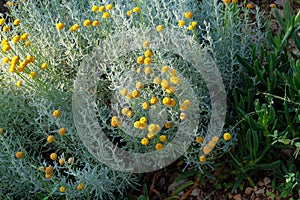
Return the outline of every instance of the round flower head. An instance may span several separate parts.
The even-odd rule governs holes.
[[[170,87],[166,89],[166,92],[170,94],[174,93],[175,91],[175,87],[173,86],[168,86]]]
[[[180,115],[180,118],[181,120],[185,120],[187,118],[186,114],[182,112]]]
[[[205,146],[203,149],[203,153],[207,155],[208,154],[212,151],[213,148],[209,146]]]
[[[145,117],[141,117],[140,120],[140,122],[145,123],[147,122],[147,118]]]
[[[144,57],[143,56],[139,56],[137,59],[137,63],[139,64],[143,64],[144,62]]]
[[[25,33],[21,35],[20,40],[22,41],[26,40],[29,36],[29,34],[27,33]]]
[[[121,90],[121,95],[123,96],[127,96],[128,92],[129,91],[125,88]]]
[[[144,102],[142,105],[143,109],[147,110],[151,107],[150,106],[149,102]]]
[[[51,153],[50,156],[51,161],[52,160],[56,160],[57,158],[57,154],[55,153]]]
[[[246,5],[248,9],[254,9],[256,7],[251,3],[249,3]]]
[[[100,22],[96,20],[94,22],[93,20],[92,26],[96,27],[97,26],[101,23]]]
[[[110,17],[110,13],[106,12],[105,13],[104,12],[102,16],[104,19],[108,19]]]
[[[268,6],[270,6],[270,8],[276,8],[276,4],[272,3]]]
[[[19,25],[20,23],[20,19],[15,19],[13,23],[15,25]]]
[[[189,19],[192,18],[193,14],[191,11],[187,11],[186,13],[185,11],[185,18]]]
[[[231,1],[232,0],[223,0],[224,4],[229,4]]]
[[[152,51],[148,49],[149,50],[146,50],[144,54],[146,58],[150,58],[152,55]]]
[[[83,190],[85,186],[83,183],[81,183],[77,185],[76,189],[79,190]]]
[[[141,140],[141,144],[146,146],[147,144],[148,146],[149,142],[148,138],[144,138]]]
[[[142,10],[138,7],[134,7],[133,10],[133,12],[137,13],[141,11]]]
[[[165,79],[161,81],[161,86],[164,90],[165,89],[169,88],[170,84],[167,80],[165,80]]]
[[[22,151],[18,151],[15,156],[16,156],[17,159],[19,159],[23,158],[24,154]]]
[[[204,137],[198,136],[196,138],[196,142],[198,143],[202,143],[204,139],[202,138]]]
[[[202,154],[199,158],[200,162],[203,162],[201,163],[206,162],[206,157],[203,155]]]
[[[0,129],[0,134],[4,133],[3,132],[3,129],[1,127]]]
[[[105,6],[100,6],[98,10],[100,12],[106,11],[105,10]]]
[[[2,31],[4,32],[8,32],[10,28],[8,27],[10,26],[5,25],[4,27],[3,25]]]
[[[129,16],[131,16],[133,12],[132,10],[129,10],[125,13]]]
[[[147,40],[143,42],[143,47],[145,48],[149,48],[150,44],[151,43]]]
[[[127,115],[127,117],[131,118],[133,116],[133,112],[130,110],[129,110],[126,115]]]
[[[64,24],[60,22],[56,24],[56,29],[59,30],[63,29],[64,28]]]
[[[47,142],[50,143],[54,142],[54,135],[49,135],[47,138]]]
[[[231,134],[229,133],[225,133],[223,136],[224,140],[229,141],[231,138]]]
[[[156,130],[156,125],[154,124],[150,124],[148,127],[148,131],[152,133],[154,133]]]
[[[166,122],[164,126],[164,127],[168,129],[171,128],[172,124],[171,122]]]
[[[3,25],[5,23],[5,19],[4,18],[0,18],[0,25]]]
[[[13,37],[12,41],[13,43],[17,43],[20,39],[20,37],[21,36],[17,35]]]
[[[210,141],[214,141],[216,144],[218,142],[219,138],[218,136],[213,136],[212,140]]]
[[[61,193],[65,193],[66,191],[66,187],[62,186],[59,188],[59,190]]]
[[[134,124],[134,128],[140,128],[140,122],[139,121],[135,121]]]
[[[48,64],[46,63],[44,63],[41,65],[41,69],[44,70],[47,68]]]
[[[66,134],[67,130],[67,129],[63,127],[64,128],[60,128],[58,131],[58,134],[61,135],[62,135]]]
[[[141,89],[143,87],[143,83],[141,82],[137,82],[136,85],[136,89]]]
[[[138,98],[140,94],[141,93],[137,90],[135,90],[131,93],[133,98]]]
[[[180,80],[180,78],[178,77],[174,77],[176,76],[170,78],[170,82],[176,85],[179,84]]]
[[[47,168],[46,166],[45,173],[51,175],[53,174],[53,167],[52,166],[48,166]]]
[[[158,151],[162,149],[163,149],[163,144],[162,143],[158,143],[155,145],[155,149]]]
[[[99,7],[95,5],[91,7],[93,8],[91,9],[94,13],[95,12],[99,9]]]
[[[234,4],[237,4],[238,2],[238,0],[232,0],[233,5]]]
[[[158,25],[156,28],[157,32],[161,32],[164,28],[164,26],[162,25]]]
[[[158,102],[158,98],[156,97],[152,97],[150,101],[150,103],[154,105],[155,104]]]
[[[30,72],[29,77],[32,78],[32,79],[36,77],[37,73],[38,72],[32,71],[34,72]]]
[[[105,6],[106,10],[110,10],[114,7],[113,6],[112,4],[108,4]]]
[[[171,69],[169,72],[170,76],[175,77],[177,73],[176,69]]]
[[[195,29],[195,27],[191,25],[189,25],[188,27],[188,31],[189,30],[191,31]]]
[[[184,20],[180,20],[178,23],[178,24],[179,27],[183,27],[185,25],[185,21]]]
[[[52,174],[45,174],[45,178],[48,179],[50,179],[52,176]]]
[[[55,118],[59,117],[61,113],[60,110],[55,110],[53,113],[53,117]]]
[[[163,104],[168,106],[169,105],[171,104],[171,98],[169,97],[164,97],[163,100]]]
[[[144,70],[145,74],[150,74],[152,72],[152,68],[149,66],[147,66],[147,68],[146,66]],[[147,58],[146,57],[146,59],[147,59]]]
[[[155,136],[156,135],[152,132],[149,132],[147,136],[149,139],[153,139]]]
[[[85,20],[83,24],[85,27],[90,26],[92,23],[92,21],[88,19],[89,20]]]
[[[4,57],[3,59],[3,63],[7,63],[6,64],[10,62],[10,58],[8,57]]]
[[[129,113],[129,108],[122,108],[121,112],[123,115],[127,115],[128,111]]]
[[[144,64],[151,64],[152,62],[151,58],[148,57],[144,59]]]
[[[168,71],[170,67],[168,66],[163,66],[161,70],[163,73],[164,73],[168,72]]]
[[[60,165],[64,165],[65,163],[65,159],[64,158],[60,158],[58,162],[59,162]]]
[[[158,77],[157,77],[153,79],[153,83],[158,84],[162,83],[161,82],[161,79]]]
[[[159,139],[161,142],[165,142],[167,140],[167,136],[165,135],[161,135],[159,138]]]
[[[176,106],[176,100],[172,99],[171,98],[171,103],[168,105],[172,107]]]

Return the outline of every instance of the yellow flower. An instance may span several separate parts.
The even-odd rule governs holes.
[[[191,25],[189,25],[188,28],[188,30],[192,31],[192,29],[193,31],[195,27]]]
[[[224,5],[225,4],[228,4],[232,1],[230,0],[223,0]]]
[[[233,5],[234,4],[237,4],[238,2],[238,0],[232,0]]]
[[[2,29],[3,31],[4,32],[8,32],[9,31],[9,27],[10,26],[6,25],[5,26],[4,25]]]
[[[144,62],[144,57],[143,56],[139,56],[137,59],[137,63],[139,64],[143,64]]]
[[[74,161],[74,157],[70,157],[68,160],[68,164],[72,164]]]
[[[153,139],[155,136],[156,135],[152,132],[149,132],[147,135],[147,136],[149,139]]]
[[[123,115],[127,115],[128,111],[129,113],[129,108],[122,108],[121,112]]]
[[[83,190],[85,186],[83,183],[81,183],[77,185],[76,189],[79,190]]]
[[[144,138],[141,140],[141,144],[146,146],[146,144],[147,146],[149,142],[148,138]]]
[[[79,24],[75,24],[71,27],[70,28],[70,32],[72,32],[77,30],[81,27],[80,26]]]
[[[151,107],[150,106],[149,102],[144,102],[142,105],[143,109],[147,110]]]
[[[66,134],[67,130],[67,129],[63,127],[59,129],[58,132],[59,135],[63,135]]]
[[[52,176],[52,174],[45,174],[45,178],[48,179],[50,179]]]
[[[168,72],[169,68],[169,66],[163,66],[161,70],[164,74],[165,73]]]
[[[205,146],[203,149],[203,153],[207,155],[208,154],[212,151],[213,148],[209,146]]]
[[[141,82],[137,82],[136,85],[136,89],[141,89],[143,87],[143,83]]]
[[[141,117],[139,121],[143,123],[146,123],[147,122],[147,118],[145,117]]]
[[[64,28],[64,24],[60,22],[56,24],[56,29],[59,30],[63,29]]]
[[[139,121],[135,121],[134,124],[134,128],[140,128],[140,122]]]
[[[198,143],[202,143],[204,139],[202,138],[204,137],[198,136],[196,138],[196,142]]]
[[[150,42],[147,40],[143,42],[143,46],[144,48],[148,48],[150,46]]]
[[[27,63],[33,63],[35,61],[35,57],[30,55],[26,57],[25,60]]]
[[[179,27],[183,27],[185,25],[185,21],[184,20],[180,20],[178,23],[178,24]]]
[[[256,7],[251,3],[249,3],[246,5],[248,9],[254,9]]]
[[[208,147],[209,146],[213,148],[215,147],[216,143],[217,142],[211,141],[208,143]]]
[[[93,6],[92,6],[91,10],[93,11],[91,12],[96,12],[99,8],[99,7],[95,5]]]
[[[216,143],[218,142],[219,138],[218,136],[213,136],[212,140],[210,140]]]
[[[22,86],[22,80],[18,80],[16,83],[16,85],[18,88]]]
[[[9,69],[10,74],[11,73],[14,73],[15,71],[15,65],[11,65]]]
[[[0,25],[3,25],[5,23],[5,19],[4,18],[0,18]]]
[[[167,106],[171,104],[171,98],[169,97],[164,97],[163,100],[163,104]]]
[[[22,151],[18,151],[15,156],[18,160],[19,159],[23,158],[24,154]]]
[[[152,62],[151,58],[148,57],[144,59],[144,64],[151,64]]]
[[[64,165],[65,163],[65,159],[64,158],[60,158],[58,162],[59,162],[60,165]]]
[[[194,27],[198,26],[197,25],[197,23],[198,22],[195,21],[191,22],[191,25]]]
[[[180,115],[180,119],[183,120],[185,120],[187,116],[186,115],[186,114],[182,112]]]
[[[175,87],[173,86],[168,86],[170,87],[166,89],[166,92],[170,94],[174,93],[175,89]]]
[[[131,93],[133,98],[138,98],[140,94],[141,93],[137,90],[135,90]]]
[[[174,107],[176,104],[176,100],[172,99],[171,100],[171,104],[170,102],[169,106]]]
[[[146,50],[144,54],[146,58],[150,58],[152,56],[152,52],[149,48],[148,50]]]
[[[25,44],[27,46],[28,46],[32,43],[30,41],[26,41]]]
[[[129,100],[131,100],[133,98],[132,94],[127,94],[126,98]]]
[[[158,84],[162,83],[161,82],[161,79],[158,77],[157,77],[153,79],[153,83]]]
[[[141,72],[141,68],[137,68],[136,71],[136,73],[140,74]]]
[[[141,11],[142,10],[138,7],[134,7],[133,10],[133,12],[137,13]]]
[[[149,66],[147,66],[147,68],[146,66],[144,70],[145,74],[150,74],[152,72],[152,68]],[[147,59],[147,58],[146,57],[146,59]]]
[[[29,35],[28,33],[25,33],[21,35],[20,40],[23,41],[27,39]]]
[[[3,59],[3,63],[9,64],[8,63],[10,62],[10,58],[8,57],[4,57]]]
[[[189,104],[183,102],[180,106],[180,110],[182,111],[186,111],[189,107]]]
[[[202,154],[199,158],[200,162],[203,162],[201,163],[206,162],[206,157],[203,155]]]
[[[176,76],[177,71],[175,70],[177,69],[171,69],[169,72],[170,76],[174,77],[175,76]]]
[[[4,133],[3,132],[3,129],[1,127],[0,129],[0,134]]]
[[[170,82],[176,85],[179,84],[180,80],[180,78],[175,76],[170,78]]]
[[[65,193],[66,191],[66,187],[62,186],[59,188],[59,190],[61,193]]]
[[[192,18],[193,14],[191,11],[187,11],[186,13],[185,11],[185,18],[189,19]]]
[[[164,126],[165,126],[165,128],[169,129],[172,125],[172,123],[170,122],[166,122]]]
[[[94,22],[93,20],[92,26],[96,27],[97,26],[101,23],[100,22],[96,20]]]
[[[127,117],[130,117],[130,119],[133,115],[133,113],[130,109],[127,113]]]
[[[92,21],[88,19],[89,20],[85,20],[83,24],[85,27],[90,26],[92,23]]]
[[[154,133],[156,130],[156,125],[154,124],[150,124],[148,127],[148,131],[152,133]]]
[[[50,156],[51,161],[52,160],[56,160],[57,158],[57,154],[55,153],[51,153]]]
[[[48,166],[47,168],[46,166],[45,173],[51,175],[53,174],[53,167],[52,166]]]
[[[37,73],[38,72],[32,71],[34,72],[30,72],[29,77],[32,78],[32,79],[36,77]]]
[[[54,140],[54,135],[49,135],[47,138],[47,142],[50,143],[52,143]]]
[[[105,11],[105,6],[100,6],[98,11],[101,12]]]
[[[158,25],[156,28],[157,32],[161,32],[164,28],[164,26],[162,25]]]
[[[121,90],[121,94],[122,96],[126,96],[128,94],[128,90],[125,88]]]
[[[155,149],[158,151],[162,149],[163,148],[163,144],[162,143],[158,143],[155,145]]]
[[[107,9],[105,10],[110,10],[114,7],[113,6],[112,4],[107,4],[105,8]]]
[[[170,84],[167,80],[163,79],[160,84],[161,84],[161,87],[165,89],[169,88]]]
[[[108,19],[110,17],[110,13],[106,12],[105,13],[104,12],[102,16],[104,19]]]
[[[3,53],[4,52],[6,52],[10,50],[11,48],[9,44],[8,45],[6,44],[2,46]]]
[[[230,133],[226,133],[223,135],[223,139],[227,141],[229,141],[231,138],[231,134]]]
[[[55,110],[52,115],[53,115],[54,118],[56,118],[60,116],[61,114],[60,110]]]
[[[114,127],[118,127],[118,124],[119,120],[117,116],[113,116],[111,120],[111,125]]]
[[[129,16],[131,16],[133,12],[132,10],[129,10],[125,13]]]
[[[161,142],[165,142],[167,140],[167,136],[165,135],[161,135],[159,138],[159,139]]]
[[[19,25],[20,23],[20,19],[15,19],[13,23],[15,25]]]
[[[273,3],[269,5],[271,9],[272,8],[276,8],[276,4]]]
[[[150,101],[150,103],[154,105],[155,104],[158,102],[158,98],[156,97],[152,97]]]
[[[14,36],[12,40],[14,42],[12,43],[16,43],[20,40],[20,36],[18,35],[17,35],[15,36]]]
[[[44,63],[41,65],[41,69],[44,70],[47,68],[48,64],[46,63]]]

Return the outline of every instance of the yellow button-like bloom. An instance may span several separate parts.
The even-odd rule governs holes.
[[[203,155],[202,154],[199,158],[199,161],[203,163],[204,162],[206,162],[206,157]]]
[[[106,11],[105,10],[105,6],[100,6],[98,10],[100,12]]]
[[[20,40],[23,41],[27,39],[29,35],[28,33],[25,33],[21,35]]]
[[[143,47],[145,48],[149,48],[150,44],[151,43],[147,40],[143,42]]]
[[[66,187],[62,186],[59,188],[59,190],[61,193],[65,193],[66,191]]]
[[[135,121],[134,124],[134,128],[140,128],[140,122],[139,121]]]
[[[83,190],[85,186],[84,183],[81,183],[77,185],[76,189],[79,190]]]
[[[8,57],[4,57],[2,61],[4,61],[2,62],[8,64],[10,62],[10,58]]]
[[[189,25],[188,28],[188,30],[192,31],[192,29],[193,31],[195,27],[191,25]]]
[[[19,159],[23,158],[24,154],[22,151],[18,151],[15,156],[18,160]]]
[[[158,77],[157,77],[153,79],[153,83],[158,84],[162,83],[161,82],[161,79]]]
[[[85,27],[90,26],[92,23],[92,21],[88,19],[89,20],[85,20],[83,24]]]
[[[4,32],[8,32],[9,30],[10,29],[8,25],[4,25],[6,26],[3,26],[2,31]]]
[[[162,149],[163,149],[163,144],[162,143],[158,143],[155,145],[155,149],[158,151]]]
[[[137,82],[136,85],[136,89],[141,89],[143,87],[143,83],[141,82]]]
[[[148,50],[146,50],[144,54],[146,58],[150,58],[152,56],[152,52],[149,48]]]
[[[152,72],[152,68],[150,66],[146,66],[148,67],[145,67],[144,72],[146,74],[150,74]],[[146,57],[146,59],[147,59],[147,58]]]
[[[156,132],[156,125],[154,124],[150,124],[148,127],[148,131],[152,133]]]
[[[21,36],[17,35],[13,37],[12,41],[13,43],[17,43],[20,39],[20,37]]]
[[[229,141],[231,138],[231,134],[230,133],[226,133],[223,135],[223,139],[227,141]]]
[[[161,142],[165,142],[167,140],[167,136],[165,135],[161,135],[159,138],[159,139]]]
[[[175,91],[175,87],[173,86],[168,86],[170,87],[166,89],[166,92],[170,94],[174,93]]]
[[[151,64],[152,62],[151,58],[148,57],[144,59],[144,64]]]
[[[141,117],[139,121],[143,123],[146,123],[147,122],[147,118],[145,117]]]
[[[15,25],[19,25],[20,23],[20,19],[15,19],[13,23]]]
[[[193,14],[191,11],[187,11],[186,13],[185,11],[185,18],[189,19],[192,18]]]
[[[47,68],[48,64],[46,63],[44,63],[41,65],[41,69],[44,70]]]
[[[158,102],[158,98],[156,97],[152,97],[150,101],[150,103],[154,105],[155,104]]]
[[[144,138],[141,140],[141,144],[146,146],[147,144],[148,146],[149,142],[148,138]]]
[[[163,79],[161,82],[161,86],[164,90],[165,89],[169,88],[170,84],[167,80]]]
[[[9,69],[10,74],[11,73],[14,73],[15,71],[15,65],[11,65]]]
[[[55,110],[52,114],[54,118],[56,118],[60,116],[61,114],[60,110]]]
[[[134,7],[133,10],[133,12],[137,13],[141,11],[142,10],[138,7]]]
[[[56,29],[59,30],[63,29],[64,28],[64,24],[60,22],[56,24]]]
[[[16,83],[16,85],[18,88],[22,86],[22,80],[18,80]]]
[[[144,62],[144,57],[143,56],[139,56],[137,59],[137,63],[139,64],[143,64]]]
[[[213,148],[209,146],[205,146],[203,149],[203,153],[207,155],[208,154],[212,151]]]
[[[129,113],[129,108],[122,108],[121,112],[123,115],[127,115],[128,111]]]
[[[164,26],[162,25],[158,25],[156,28],[157,32],[161,32],[164,28]]]
[[[64,165],[65,163],[65,159],[64,158],[60,158],[58,162],[59,162],[60,165]]]
[[[4,133],[3,132],[3,129],[1,127],[0,129],[0,134]]]
[[[170,122],[166,122],[164,126],[165,128],[169,129],[172,125],[172,123]]]
[[[94,6],[93,5],[91,9],[94,13],[95,12],[99,9],[99,7],[95,5]]]
[[[149,132],[147,135],[147,136],[149,139],[153,139],[155,136],[156,135],[152,132]]]
[[[3,53],[4,52],[6,52],[10,50],[11,48],[12,47],[8,44],[9,45],[6,44],[2,46]]]
[[[170,67],[168,66],[163,66],[161,70],[163,73],[164,73],[168,72],[168,71]]]
[[[33,79],[34,78],[36,77],[37,73],[38,72],[33,71],[31,73],[30,71],[29,77]]]
[[[28,46],[32,43],[30,41],[26,41],[25,44],[27,46]]]
[[[180,20],[178,23],[178,24],[179,27],[183,27],[185,25],[185,21],[184,20]]]
[[[63,135],[66,134],[67,130],[67,129],[63,127],[59,129],[58,132],[59,135]]]
[[[223,0],[224,5],[225,4],[228,4],[232,1],[230,0]]]
[[[114,7],[113,6],[112,4],[107,4],[105,8],[107,9],[105,10],[110,10]]]
[[[138,98],[140,94],[141,93],[137,90],[135,90],[131,93],[133,98]]]
[[[202,138],[204,137],[198,136],[196,138],[196,142],[198,143],[202,143],[204,139]]]
[[[219,138],[218,136],[213,136],[212,140],[210,141],[214,141],[216,144],[218,142]]]
[[[5,19],[4,18],[0,18],[0,25],[3,25],[5,23]]]
[[[180,119],[183,120],[185,120],[187,118],[186,113],[183,113],[183,111],[180,115]]]
[[[127,115],[127,117],[131,118],[133,116],[133,112],[130,110],[129,110],[126,115]]]
[[[47,142],[50,143],[54,142],[54,135],[49,135],[47,138]]]
[[[169,97],[164,97],[163,100],[163,104],[167,106],[171,104],[171,98]]]
[[[172,99],[171,98],[171,103],[168,105],[172,107],[176,106],[176,100]]]
[[[96,27],[97,26],[101,23],[100,22],[96,20],[94,22],[93,20],[92,26]]]
[[[215,147],[216,143],[217,142],[211,141],[208,143],[208,147],[209,146],[213,148]]]
[[[272,8],[276,8],[276,4],[273,3],[269,5],[271,9]]]
[[[45,173],[51,175],[53,174],[53,167],[52,166],[48,166],[47,168],[46,166]]]
[[[48,179],[50,179],[52,176],[52,174],[45,174],[45,178]]]
[[[175,76],[170,78],[170,82],[176,85],[179,84],[180,80],[180,78]]]
[[[120,93],[121,93],[122,96],[126,96],[128,94],[128,90],[125,88],[123,89],[122,89]]]
[[[151,107],[150,106],[149,102],[144,102],[142,105],[143,109],[147,110]]]
[[[129,16],[131,16],[133,12],[132,10],[129,10],[125,13]]]
[[[198,22],[195,21],[191,22],[191,25],[194,27],[198,26],[197,25],[197,23]]]
[[[254,9],[256,7],[251,3],[249,3],[246,5],[248,9]]]
[[[171,69],[169,72],[170,76],[174,77],[175,76],[176,76],[177,71],[175,70],[177,69]]]
[[[104,12],[102,16],[104,19],[108,19],[110,17],[110,13],[106,12],[105,13]]]
[[[52,160],[56,160],[57,158],[57,154],[55,153],[51,153],[50,156],[51,161]]]

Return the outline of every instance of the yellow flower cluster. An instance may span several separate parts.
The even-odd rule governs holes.
[[[114,127],[118,127],[122,126],[122,122],[121,121],[117,116],[113,116],[111,120],[111,125]]]
[[[187,27],[190,31],[194,30],[197,25],[197,22],[195,21],[191,21],[189,20],[193,17],[193,13],[190,11],[188,11],[184,13],[184,17],[189,21],[190,21],[189,26]],[[181,29],[182,28],[186,25],[186,21],[183,19],[182,19],[178,21],[178,25]]]

